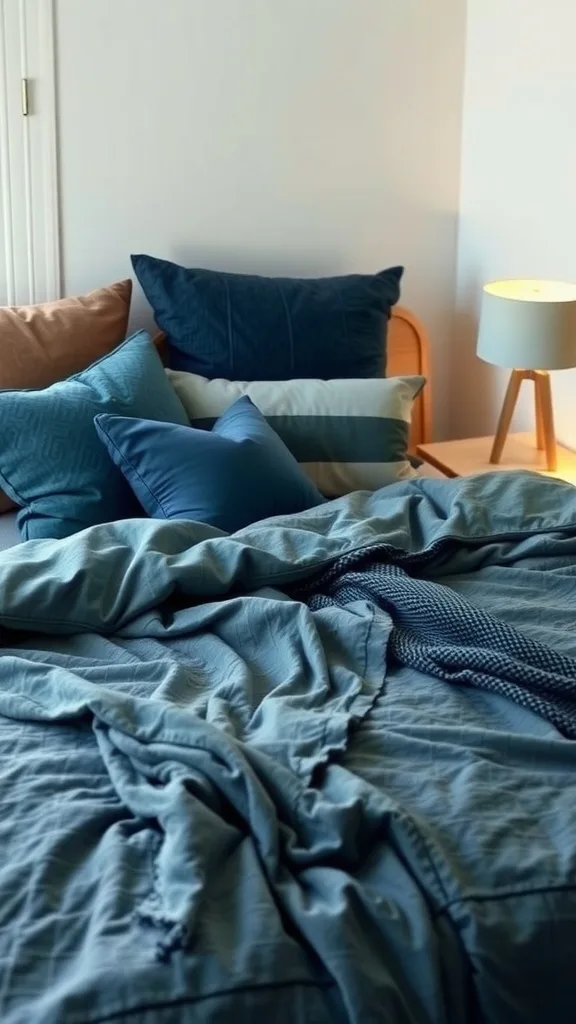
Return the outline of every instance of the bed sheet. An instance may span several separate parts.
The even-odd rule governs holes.
[[[571,1022],[573,1018],[573,952],[576,935],[576,750],[549,721],[499,695],[425,675],[389,658],[395,611],[366,600],[314,610],[288,595],[345,554],[385,544],[388,559],[404,568],[415,585],[433,582],[568,658],[576,659],[576,491],[526,473],[454,481],[423,480],[391,486],[374,495],[353,495],[296,517],[262,523],[227,538],[197,524],[130,521],[93,528],[63,542],[32,542],[0,554],[0,750],[0,1018],[4,1024],[83,1024],[107,1021],[158,1024],[179,1021],[372,1022]]]

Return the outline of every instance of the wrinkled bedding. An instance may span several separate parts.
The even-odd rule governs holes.
[[[265,521],[229,537],[197,524],[133,520],[93,528],[62,542],[36,541],[0,553],[0,1020],[5,1024],[241,1022],[507,1022],[572,1021],[576,938],[576,747],[545,718],[501,695],[457,680],[441,679],[389,658],[395,611],[365,599],[312,608],[288,596],[346,554],[379,544],[416,581],[432,581],[567,659],[576,657],[576,489],[529,474],[493,474],[454,481],[419,480],[394,485],[372,495],[356,494],[295,517]]]

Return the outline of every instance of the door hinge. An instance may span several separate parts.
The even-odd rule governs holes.
[[[27,117],[29,114],[29,93],[28,78],[21,78],[21,98],[22,116]]]

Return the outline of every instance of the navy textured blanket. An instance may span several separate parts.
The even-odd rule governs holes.
[[[372,602],[392,616],[393,627],[388,640],[388,660],[452,683],[476,686],[512,700],[548,720],[566,737],[576,740],[576,659],[559,653],[546,644],[532,639],[513,626],[476,607],[463,597],[440,583],[410,576],[406,570],[390,562],[394,556],[387,545],[344,555],[318,577],[294,589],[292,596],[303,600],[314,611],[335,606],[348,607],[357,602]]]

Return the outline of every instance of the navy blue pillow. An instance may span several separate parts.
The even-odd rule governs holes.
[[[236,380],[283,380],[297,378],[364,378],[381,376],[385,369],[386,326],[393,306],[399,301],[402,266],[367,275],[352,275],[317,279],[275,278],[192,269],[146,255],[132,255],[132,266],[154,312],[156,323],[167,334],[169,367],[209,377]]]
[[[141,504],[151,517],[165,519],[190,519],[212,525],[230,533],[260,519],[298,512],[325,502],[323,497],[278,436],[248,397],[241,397],[219,418],[211,431],[104,413],[94,418],[96,428],[112,459],[122,472]]]

